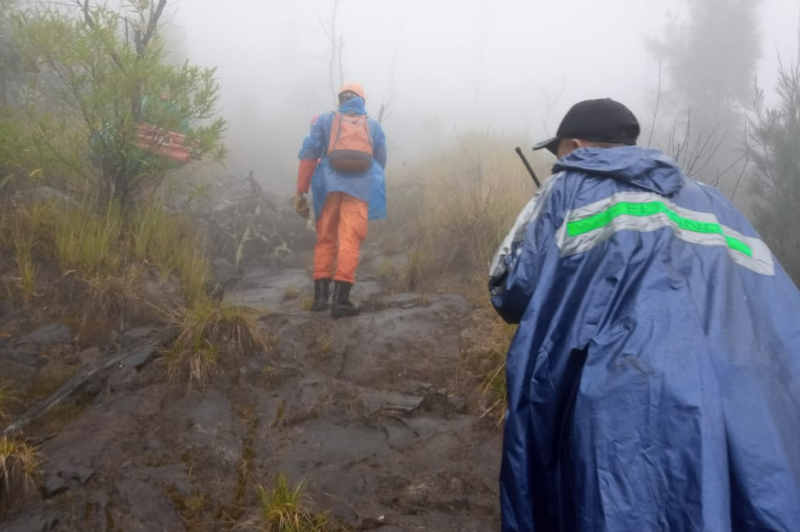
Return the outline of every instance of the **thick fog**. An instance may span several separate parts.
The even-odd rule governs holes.
[[[390,168],[411,160],[462,132],[477,130],[510,135],[527,142],[553,132],[567,107],[583,98],[611,96],[629,105],[644,124],[651,116],[658,84],[658,66],[646,46],[647,39],[658,38],[669,20],[686,15],[686,1],[621,0],[556,2],[467,0],[383,2],[362,0],[340,0],[335,29],[343,41],[342,64],[345,80],[360,81],[366,88],[368,112],[376,117],[382,104],[386,106],[384,125],[389,141]],[[174,47],[197,63],[218,66],[222,87],[222,111],[229,122],[228,143],[230,150],[226,172],[240,175],[252,169],[259,178],[279,192],[292,191],[297,152],[312,116],[333,108],[334,100],[330,84],[331,24],[333,0],[305,0],[301,2],[186,0],[172,2],[167,30]],[[773,86],[779,57],[792,62],[797,51],[798,4],[790,0],[763,0],[759,3],[761,54],[758,70],[759,83],[769,91]]]

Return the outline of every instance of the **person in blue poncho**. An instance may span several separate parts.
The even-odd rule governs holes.
[[[491,263],[489,287],[492,304],[506,321],[520,324],[507,354],[507,400],[501,479],[502,531],[800,531],[800,292],[745,217],[714,188],[687,178],[670,158],[656,150],[636,147],[639,124],[628,108],[610,99],[581,101],[567,112],[555,137],[539,144],[558,156],[553,176],[525,207]]]
[[[317,232],[317,240],[314,251],[313,274],[315,293],[311,311],[325,311],[329,305],[331,279],[334,283],[331,314],[335,318],[356,315],[360,311],[348,298],[354,282],[359,259],[360,245],[366,236],[368,219],[386,218],[385,169],[387,156],[385,135],[379,123],[368,117],[365,108],[365,94],[361,85],[353,83],[344,86],[339,92],[339,110],[315,118],[300,151],[296,203],[297,212],[306,218],[309,213],[306,195],[311,187]]]

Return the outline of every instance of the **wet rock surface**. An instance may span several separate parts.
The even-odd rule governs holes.
[[[269,487],[278,473],[286,474],[291,483],[304,482],[314,510],[325,512],[352,530],[484,531],[498,529],[497,480],[500,461],[500,434],[493,422],[483,419],[468,398],[476,389],[462,369],[461,328],[471,306],[458,294],[388,293],[366,260],[352,298],[365,309],[358,317],[332,320],[328,314],[305,311],[313,290],[306,266],[308,252],[286,266],[251,265],[225,292],[226,301],[264,310],[259,324],[269,341],[269,350],[244,360],[228,360],[203,390],[168,378],[167,360],[151,347],[156,331],[146,328],[126,331],[119,339],[127,361],[104,369],[93,391],[68,410],[55,431],[49,423],[33,423],[25,434],[39,443],[44,460],[37,493],[25,504],[0,519],[0,529],[25,531],[146,530],[236,530],[258,517],[258,485]],[[68,341],[68,331],[54,327],[35,330],[20,340],[7,339],[4,346],[40,345],[33,341]],[[114,354],[83,348],[75,358],[85,364],[105,364]],[[38,351],[23,356],[23,362],[35,368]]]

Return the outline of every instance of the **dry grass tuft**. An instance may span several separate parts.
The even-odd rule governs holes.
[[[189,307],[181,310],[173,315],[174,322],[180,327],[181,331],[169,353],[170,363],[170,375],[174,377],[186,376],[190,384],[205,385],[211,375],[215,373],[222,358],[240,358],[271,350],[273,342],[262,334],[257,323],[260,313],[248,307],[230,306],[204,298],[196,301]]]
[[[473,313],[464,334],[463,350],[462,354],[469,370],[478,380],[483,399],[481,406],[481,416],[495,418],[501,424],[504,415],[506,402],[506,383],[505,372],[507,351],[516,329],[516,325],[509,325],[496,315],[493,310],[486,305]]]
[[[35,262],[37,247],[48,217],[48,209],[43,205],[33,205],[28,207],[21,207],[12,216],[4,217],[0,231],[9,236],[4,239],[4,243],[10,246],[14,255],[17,268],[17,280],[25,301],[29,302],[35,293],[38,268]]]
[[[409,257],[403,271],[384,272],[404,281],[409,290],[436,289],[442,278],[457,276],[463,281],[471,279],[477,272],[485,276],[493,253],[523,206],[535,192],[535,186],[513,150],[520,142],[513,138],[481,133],[462,136],[447,147],[417,163],[404,168],[387,194],[392,202],[389,219],[370,228],[371,234],[383,242],[388,256],[403,249]],[[546,175],[548,161],[532,155],[529,159],[539,175]]]
[[[0,508],[5,511],[16,501],[24,498],[35,489],[35,480],[39,472],[40,462],[37,450],[23,441],[3,436],[0,440]]]
[[[325,515],[312,513],[304,507],[308,502],[304,492],[304,486],[302,482],[292,488],[283,474],[279,474],[276,479],[274,487],[270,490],[258,485],[261,515],[261,529],[265,532],[323,532],[330,530],[328,520]]]
[[[300,295],[300,291],[298,287],[294,284],[287,286],[283,295],[283,300],[285,301],[297,299]]]
[[[311,311],[313,304],[313,297],[308,296],[310,297],[304,297],[301,301],[301,309],[305,311]]]

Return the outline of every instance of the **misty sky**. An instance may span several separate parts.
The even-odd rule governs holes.
[[[475,129],[515,135],[529,142],[553,131],[567,107],[583,98],[611,96],[629,105],[643,122],[651,112],[658,69],[644,47],[645,38],[659,35],[668,17],[680,14],[684,1],[620,0],[575,0],[561,3],[518,0],[495,1],[483,0],[408,1],[341,0],[339,27],[345,41],[344,56],[345,78],[362,82],[367,90],[367,109],[375,116],[382,101],[390,104],[390,112],[384,124],[389,139],[390,161],[404,160],[458,132]],[[174,0],[169,15],[192,62],[218,66],[223,86],[223,110],[230,123],[231,158],[228,169],[235,174],[254,167],[262,178],[270,180],[270,173],[290,174],[301,139],[313,115],[330,109],[333,101],[328,81],[329,42],[323,27],[329,25],[332,0],[285,2],[256,0]],[[762,84],[771,90],[779,52],[787,60],[793,60],[797,49],[796,32],[799,8],[794,0],[761,0],[763,55],[758,74]]]

